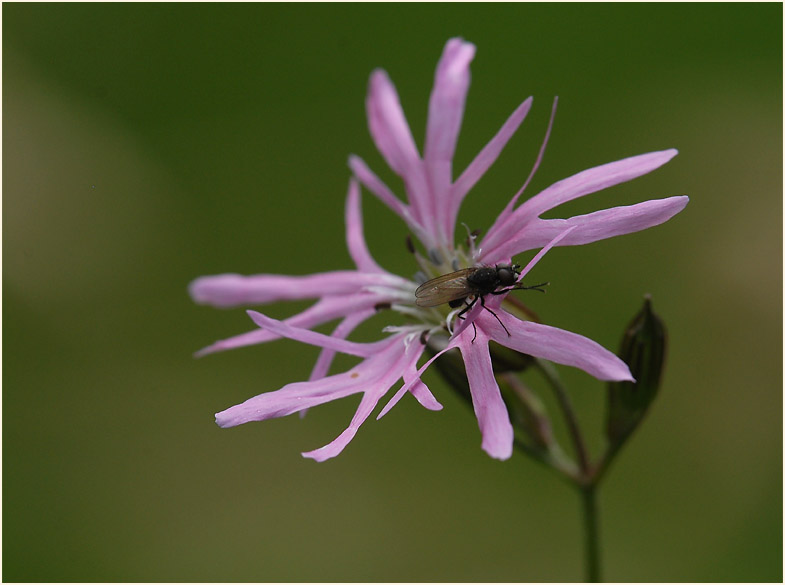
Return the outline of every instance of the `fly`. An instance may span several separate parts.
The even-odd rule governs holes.
[[[485,305],[484,297],[489,294],[498,295],[505,294],[513,290],[537,290],[544,293],[543,287],[549,283],[527,286],[517,282],[520,272],[520,266],[516,264],[511,265],[479,266],[463,269],[437,277],[426,282],[415,290],[416,304],[422,307],[433,307],[446,303],[455,309],[466,302],[466,307],[457,314],[458,319],[474,306],[478,300],[483,308],[490,312],[502,326],[509,336],[511,335],[494,311]],[[473,297],[471,301],[465,301],[469,297]]]

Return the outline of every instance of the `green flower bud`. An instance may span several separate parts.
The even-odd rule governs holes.
[[[608,404],[606,424],[606,435],[610,442],[612,451],[618,449],[641,422],[655,397],[660,385],[666,352],[666,333],[664,323],[652,310],[650,296],[646,295],[642,309],[633,319],[625,331],[618,355],[629,367],[637,382],[609,382],[608,387]]]

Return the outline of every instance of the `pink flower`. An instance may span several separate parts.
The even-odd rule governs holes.
[[[424,154],[420,156],[392,83],[382,69],[372,72],[366,104],[371,135],[390,168],[403,178],[407,201],[398,198],[359,157],[351,156],[348,162],[356,178],[350,181],[346,206],[346,241],[356,269],[296,277],[276,275],[244,276],[229,274],[198,278],[188,287],[195,302],[222,307],[263,304],[275,301],[309,298],[319,299],[313,306],[281,322],[251,310],[247,313],[259,328],[205,347],[198,355],[255,344],[286,337],[323,348],[308,381],[289,384],[276,391],[259,395],[215,415],[218,426],[227,427],[302,412],[315,405],[361,392],[361,403],[348,428],[330,444],[302,455],[321,461],[339,455],[380,401],[401,378],[403,384],[376,417],[381,417],[408,392],[431,411],[443,408],[419,377],[442,352],[456,347],[462,354],[485,451],[494,458],[509,459],[513,446],[513,429],[492,370],[488,344],[490,340],[523,353],[580,369],[601,380],[633,380],[626,363],[587,337],[515,317],[501,306],[506,295],[489,295],[466,312],[462,320],[454,319],[460,309],[416,306],[414,292],[420,282],[463,268],[510,264],[514,255],[541,248],[519,275],[519,282],[551,247],[582,244],[642,230],[665,222],[684,208],[689,199],[683,195],[561,219],[541,219],[540,215],[562,203],[641,176],[668,162],[676,153],[675,149],[635,156],[578,173],[551,186],[517,207],[517,201],[540,163],[548,135],[530,176],[477,246],[472,236],[466,248],[454,244],[460,202],[495,160],[527,114],[533,99],[524,101],[455,181],[452,163],[470,80],[469,66],[476,47],[459,39],[449,40],[438,64],[430,100]],[[425,248],[425,256],[414,252],[420,269],[418,282],[386,272],[372,259],[363,237],[359,181],[403,220]],[[387,337],[371,344],[347,341],[353,329],[383,307],[405,316],[408,325],[386,327]],[[336,351],[357,356],[363,361],[345,373],[327,375]],[[423,339],[445,336],[445,349],[417,368],[425,347]],[[331,336],[313,332],[313,326],[340,319]]]

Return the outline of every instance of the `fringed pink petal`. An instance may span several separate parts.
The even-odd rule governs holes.
[[[291,383],[275,391],[261,394],[215,414],[216,424],[222,428],[229,428],[250,422],[261,421],[285,416],[321,404],[342,398],[359,391],[359,384],[350,378],[350,372],[310,382],[299,382]]]
[[[418,380],[412,386],[409,391],[422,406],[429,410],[436,411],[441,410],[443,407],[431,392],[427,385],[417,376],[417,363],[424,352],[425,346],[419,340],[413,341],[414,347],[410,349],[411,353],[409,361],[406,363],[403,374],[403,379],[405,383],[414,379]]]
[[[466,97],[470,82],[470,72],[469,67],[476,50],[475,45],[454,37],[447,42],[436,70],[433,89],[430,96],[424,155],[426,162],[445,161],[452,161],[462,121]]]
[[[497,343],[523,353],[564,365],[579,368],[600,380],[611,381],[634,381],[627,365],[614,354],[589,338],[557,328],[529,321],[522,321],[503,310],[495,311],[506,329],[490,314],[481,314],[478,319],[478,332],[481,328]]]
[[[380,399],[400,376],[406,360],[406,346],[405,335],[398,335],[391,344],[378,354],[363,362],[361,371],[359,366],[351,372],[349,376],[356,375],[356,380],[362,380],[362,386],[363,397],[359,406],[348,427],[333,441],[321,448],[308,452],[302,453],[303,456],[320,462],[338,455],[354,437],[358,429],[370,415]]]
[[[488,338],[484,331],[478,327],[476,338],[472,339],[468,332],[462,335],[458,345],[464,360],[475,412],[482,436],[482,448],[493,458],[504,460],[512,456],[514,432],[507,409],[494,376],[488,344]]]
[[[519,276],[518,281],[522,280],[528,273],[541,259],[547,252],[567,237],[570,233],[576,229],[576,227],[572,226],[559,233],[540,250],[521,271]]]
[[[395,380],[396,373],[390,373],[390,365],[398,362],[403,351],[403,338],[399,335],[387,339],[385,344],[371,357],[363,361],[349,371],[315,381],[291,383],[276,391],[261,394],[246,401],[216,414],[216,423],[223,428],[232,427],[249,422],[265,420],[284,416],[360,392],[385,392]]]
[[[486,261],[490,263],[496,262],[498,258],[511,257],[522,252],[537,248],[552,237],[566,229],[573,228],[572,232],[558,245],[564,246],[581,245],[609,238],[641,231],[664,223],[683,210],[689,201],[687,196],[676,196],[664,199],[652,200],[629,206],[621,206],[565,219],[549,219],[545,220],[537,218],[495,250],[493,255],[489,254]]]
[[[373,259],[367,247],[364,236],[362,214],[360,202],[360,188],[356,181],[352,179],[349,186],[345,211],[346,239],[348,251],[358,270],[362,272],[373,273],[386,273]]]
[[[395,89],[385,71],[376,69],[371,75],[366,106],[370,130],[375,142],[391,169],[401,176],[405,183],[411,216],[415,222],[423,227],[424,233],[434,234],[434,217],[431,205],[432,196],[424,171],[423,165]]]
[[[359,293],[350,295],[343,295],[324,297],[307,309],[283,321],[289,325],[309,329],[327,322],[358,312],[370,311],[380,303],[395,301],[395,297],[386,297],[372,293]],[[215,342],[195,353],[195,357],[201,357],[208,354],[271,341],[281,337],[276,334],[258,328],[248,332]]]
[[[434,85],[430,98],[425,142],[424,159],[431,199],[427,204],[428,211],[436,216],[436,239],[441,242],[452,242],[452,226],[448,223],[450,219],[450,195],[452,179],[452,162],[463,117],[466,97],[470,82],[470,74],[469,67],[475,52],[475,46],[455,38],[448,41],[436,70]]]
[[[190,283],[188,291],[195,302],[223,308],[264,304],[276,301],[315,298],[330,295],[355,293],[369,287],[407,287],[408,280],[386,273],[366,273],[354,271],[334,271],[300,276],[291,276],[267,274],[247,276],[236,274],[228,274],[200,277]]]
[[[360,404],[349,425],[339,436],[328,444],[320,448],[307,452],[303,452],[302,456],[306,458],[310,458],[318,462],[322,462],[340,454],[355,436],[360,427],[370,415],[380,398],[376,393],[366,392],[362,398]]]
[[[536,173],[542,161],[552,129],[553,124],[558,103],[558,97],[554,97],[551,114],[545,135],[536,160],[525,182],[519,190],[508,203],[495,221],[494,224],[488,231],[493,231],[495,227],[505,221],[512,212],[516,205],[519,198],[526,189]]]
[[[526,117],[532,105],[532,98],[530,97],[517,107],[496,134],[477,155],[461,174],[452,186],[450,197],[450,213],[451,227],[455,224],[460,206],[464,198],[489,168],[497,159],[504,147],[517,130]]]
[[[504,244],[517,232],[525,228],[527,224],[543,213],[566,202],[636,178],[652,171],[671,160],[677,153],[676,149],[671,149],[632,157],[586,170],[555,183],[521,205],[500,224],[495,225],[492,231],[488,232],[481,245],[485,252],[497,255],[494,249]]]
[[[435,360],[447,351],[456,347],[455,337],[453,337],[445,348],[441,350],[428,360],[411,376],[409,380],[404,382],[403,386],[399,389],[390,401],[392,404],[386,405],[380,413],[377,418],[380,418],[386,414],[390,409],[395,404],[400,400],[407,391],[419,381],[422,375]]]
[[[443,409],[443,405],[436,399],[426,384],[419,379],[409,390],[422,407],[432,411],[438,411]]]
[[[410,338],[410,344],[407,350],[407,359],[404,365],[403,374],[404,386],[395,393],[377,416],[378,421],[393,408],[407,392],[411,392],[421,405],[430,410],[440,410],[442,406],[431,393],[427,386],[421,381],[416,370],[416,364],[425,349],[425,345]]]
[[[334,330],[330,336],[339,339],[346,339],[351,332],[360,324],[377,312],[372,309],[367,309],[363,311],[361,310],[348,314]],[[319,355],[309,378],[311,381],[319,379],[326,376],[337,352],[334,348],[323,348]]]
[[[377,69],[371,75],[366,103],[367,114],[370,132],[378,149],[384,157],[391,169],[402,176],[406,176],[412,167],[419,164],[420,157],[398,97],[397,91],[384,70]]]
[[[294,327],[282,321],[276,320],[253,310],[248,310],[247,313],[258,326],[281,336],[308,344],[331,349],[339,352],[362,357],[368,357],[385,345],[388,340],[383,340],[372,343],[364,343],[352,342],[305,329]]]
[[[402,219],[408,224],[413,221],[407,205],[397,198],[389,188],[366,164],[361,158],[355,155],[350,155],[348,162],[348,166],[358,180],[380,200]]]
[[[194,353],[194,357],[199,358],[210,354],[263,343],[274,340],[279,339],[281,336],[257,328],[257,329],[217,341],[201,349]]]

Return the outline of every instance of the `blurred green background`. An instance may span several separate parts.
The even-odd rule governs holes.
[[[330,442],[350,422],[357,398],[313,409],[310,413],[224,431],[214,425],[213,412],[308,376],[318,351],[287,340],[193,360],[191,353],[213,341],[253,328],[242,310],[221,311],[191,304],[185,285],[199,275],[227,272],[301,274],[352,267],[342,237],[348,154],[360,155],[401,194],[400,183],[383,164],[367,132],[364,105],[367,78],[375,66],[389,71],[420,145],[435,64],[448,37],[461,36],[478,46],[455,171],[464,168],[522,99],[534,95],[534,109],[496,164],[468,197],[460,220],[486,228],[527,176],[544,134],[554,94],[561,98],[549,149],[529,195],[580,170],[635,154],[675,147],[681,155],[651,175],[564,206],[556,217],[682,193],[692,197],[687,210],[665,225],[641,233],[550,253],[531,277],[552,282],[547,295],[524,297],[546,322],[589,336],[612,350],[647,292],[669,326],[671,345],[665,384],[649,418],[615,464],[601,491],[605,577],[617,581],[780,581],[782,577],[782,8],[780,4],[491,5],[5,4],[3,8],[3,580],[14,581],[557,581],[583,578],[579,505],[576,494],[545,468],[518,454],[503,464],[484,455],[471,411],[431,371],[426,379],[446,409],[432,414],[406,398],[382,421],[369,420],[340,457],[320,465],[298,454]],[[366,192],[364,206],[369,246],[379,262],[395,273],[413,274],[403,224]],[[604,386],[581,372],[561,368],[596,454],[600,447]],[[267,306],[274,317],[285,317],[308,304]],[[358,331],[358,339],[377,339],[383,318]]]

